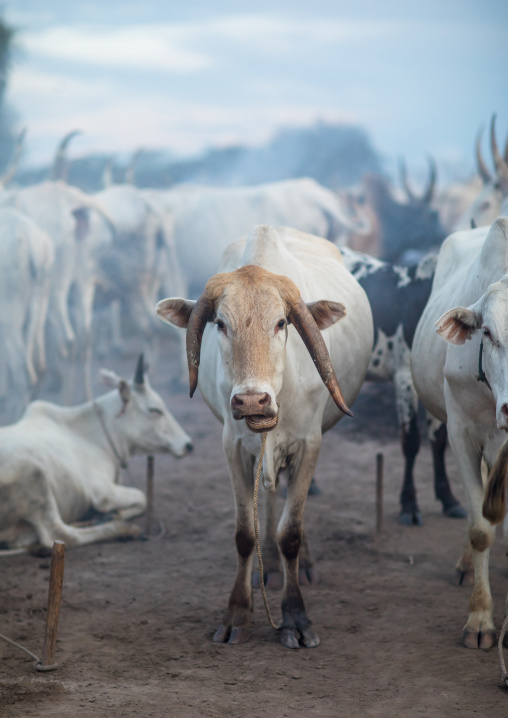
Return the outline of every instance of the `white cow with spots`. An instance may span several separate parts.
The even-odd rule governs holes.
[[[441,421],[447,423],[449,439],[464,483],[468,507],[470,546],[457,565],[461,571],[474,569],[474,587],[462,641],[467,647],[489,649],[495,642],[492,601],[488,576],[489,549],[494,537],[494,529],[481,513],[484,496],[481,466],[483,460],[489,468],[493,466],[508,429],[508,326],[506,321],[508,304],[508,217],[500,217],[489,227],[452,234],[444,243],[439,256],[432,292],[415,334],[412,355],[412,374],[418,394],[429,411]],[[472,565],[467,563],[472,550]]]
[[[92,402],[72,407],[63,407],[40,401],[30,404],[22,418],[15,424],[0,428],[0,531],[10,547],[50,548],[56,539],[64,540],[70,547],[118,537],[139,537],[141,529],[127,520],[140,515],[145,511],[146,501],[143,491],[117,484],[119,468],[134,454],[170,453],[180,458],[192,449],[190,438],[170,413],[161,397],[151,387],[143,371],[143,358],[140,357],[134,378],[130,383],[111,372],[103,372],[104,382],[116,388]],[[114,518],[102,524],[88,527],[72,526],[91,509],[103,513],[114,513]]]

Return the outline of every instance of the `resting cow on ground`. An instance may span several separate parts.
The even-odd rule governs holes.
[[[474,587],[469,607],[470,613],[461,639],[466,647],[488,649],[495,644],[495,635],[488,572],[489,550],[494,538],[494,530],[482,515],[484,491],[481,470],[482,458],[490,469],[493,465],[508,429],[508,326],[506,321],[508,304],[508,218],[500,217],[490,227],[455,233],[446,240],[440,252],[431,296],[416,330],[411,361],[414,383],[420,397],[429,411],[447,425],[450,442],[464,483],[468,506],[470,547],[459,562],[461,570],[471,567],[464,564],[471,550],[474,570]]]
[[[418,424],[418,398],[411,378],[410,361],[411,347],[416,327],[430,295],[436,260],[433,255],[426,256],[418,265],[410,267],[393,265],[346,248],[341,248],[346,265],[368,296],[372,309],[374,324],[374,346],[367,376],[370,381],[392,381],[395,387],[398,422],[402,433],[402,449],[406,460],[403,485],[400,497],[401,509],[399,522],[406,525],[422,525],[422,516],[417,503],[413,472],[414,463],[420,446],[420,436]],[[466,513],[452,493],[446,473],[444,458],[447,438],[445,426],[435,421],[429,421],[429,432],[433,456],[435,497],[443,504],[443,512],[447,517],[464,518]]]
[[[151,388],[143,370],[143,360],[140,356],[133,382],[128,382],[112,372],[103,372],[105,382],[117,388],[92,402],[67,408],[40,401],[30,404],[20,422],[0,429],[0,532],[11,530],[18,534],[9,543],[10,547],[28,546],[50,548],[55,539],[64,540],[70,547],[118,537],[138,537],[142,530],[126,520],[144,513],[146,503],[143,491],[116,483],[120,466],[133,454],[171,453],[180,458],[192,449],[189,437],[170,413],[159,395]],[[101,513],[115,512],[114,519],[92,527],[80,528],[71,526],[92,508]]]
[[[261,225],[226,250],[221,272],[210,279],[197,302],[181,299],[166,299],[158,304],[157,311],[164,320],[187,328],[187,346],[192,397],[198,381],[202,394],[214,414],[224,425],[223,442],[235,495],[236,517],[237,576],[223,621],[214,636],[216,642],[240,643],[248,639],[252,601],[251,573],[254,544],[253,507],[253,474],[259,456],[262,432],[268,432],[263,465],[263,480],[267,493],[267,514],[275,525],[275,494],[278,471],[285,466],[289,473],[286,503],[276,535],[284,563],[281,644],[291,648],[318,646],[319,640],[306,613],[298,582],[299,555],[302,544],[304,505],[321,446],[322,434],[350,411],[347,405],[356,399],[367,370],[373,339],[372,316],[366,295],[346,268],[339,250],[328,241],[290,229]],[[278,550],[269,531],[264,547],[267,558],[266,571],[280,570]]]

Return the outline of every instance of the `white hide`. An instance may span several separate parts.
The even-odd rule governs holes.
[[[217,188],[213,187],[178,187],[159,194],[159,200],[173,213],[176,245],[182,268],[189,286],[200,291],[210,276],[217,273],[221,255],[228,245],[247,233],[254,226],[262,223],[277,226],[292,226],[301,231],[345,244],[349,231],[362,231],[364,227],[363,221],[358,222],[352,217],[345,204],[337,195],[308,177],[248,187]]]
[[[23,409],[29,398],[29,388],[34,386],[46,368],[44,332],[50,293],[50,283],[54,260],[53,244],[47,234],[29,218],[11,207],[0,207],[0,333],[2,349],[0,356],[0,398],[8,404],[13,414]]]
[[[508,218],[502,216],[489,227],[453,234],[443,244],[439,257],[431,296],[416,331],[412,353],[412,373],[418,394],[428,410],[442,421],[447,423],[449,439],[457,461],[467,496],[475,582],[468,620],[465,627],[464,642],[470,647],[489,648],[493,642],[492,602],[488,579],[489,547],[493,538],[493,529],[482,515],[484,490],[481,473],[482,458],[491,467],[506,436],[502,407],[508,400],[508,324],[506,320],[508,303]],[[480,341],[483,337],[483,368],[493,389],[478,380]],[[465,328],[452,320],[455,315],[471,323]],[[452,312],[457,306],[465,311]],[[491,332],[492,339],[485,333],[488,328]]]
[[[55,539],[64,540],[70,547],[121,536],[138,537],[142,531],[125,520],[144,513],[146,502],[143,491],[116,483],[119,469],[115,450],[123,460],[135,454],[169,453],[181,458],[191,449],[190,438],[170,413],[161,398],[150,386],[146,378],[141,386],[127,382],[108,371],[106,381],[119,387],[95,400],[98,410],[92,402],[68,408],[40,401],[30,404],[20,421],[0,429],[0,532],[12,539],[9,546],[39,545],[50,548]],[[85,528],[70,526],[92,508],[101,513],[115,512],[114,518],[102,524]],[[98,412],[102,414],[110,439],[106,436]]]

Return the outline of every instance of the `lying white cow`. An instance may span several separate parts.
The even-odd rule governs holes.
[[[452,234],[442,246],[438,261],[431,296],[417,328],[412,349],[412,373],[417,392],[428,410],[442,422],[447,422],[449,439],[464,483],[468,503],[469,533],[474,571],[474,587],[462,641],[467,647],[488,649],[495,643],[495,636],[488,573],[489,550],[494,536],[493,528],[481,513],[484,496],[481,471],[482,458],[490,469],[493,465],[508,430],[508,218],[502,216],[489,227]],[[467,550],[458,566],[467,571]]]
[[[340,251],[329,241],[290,229],[262,225],[255,228],[247,238],[233,244],[224,255],[221,273],[211,278],[197,302],[181,299],[166,299],[158,304],[157,312],[164,320],[187,328],[187,347],[192,397],[198,381],[202,394],[214,414],[224,424],[223,441],[235,495],[236,519],[237,575],[225,616],[213,639],[218,642],[241,643],[249,637],[252,591],[251,579],[254,542],[253,509],[253,472],[260,453],[261,433],[268,432],[263,464],[263,479],[267,492],[267,515],[275,527],[275,489],[280,468],[289,471],[286,505],[276,535],[284,563],[283,622],[280,642],[290,648],[318,646],[319,640],[306,613],[298,578],[305,501],[320,451],[322,434],[350,411],[347,405],[356,399],[367,370],[373,343],[373,324],[369,302],[362,288],[347,270]],[[279,570],[279,551],[268,533],[266,572]]]
[[[19,423],[0,428],[0,531],[13,530],[17,535],[9,546],[51,547],[55,539],[63,540],[70,546],[82,545],[102,540],[120,537],[138,537],[142,529],[126,521],[145,512],[146,498],[141,490],[116,484],[119,468],[131,455],[169,452],[180,458],[193,449],[189,437],[170,413],[161,398],[150,386],[143,373],[143,360],[140,356],[133,382],[128,382],[112,372],[103,371],[104,381],[116,388],[92,402],[68,408],[40,401],[30,404]],[[92,508],[101,513],[115,512],[115,518],[100,525],[88,527],[70,526]]]

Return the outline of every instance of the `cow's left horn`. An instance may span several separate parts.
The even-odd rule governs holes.
[[[497,175],[503,194],[508,194],[508,165],[504,160],[499,151],[495,133],[495,126],[496,114],[493,114],[491,121],[491,147],[492,153]]]
[[[144,356],[142,352],[138,359],[134,377],[134,383],[139,386],[142,386],[144,383]]]
[[[329,391],[337,407],[345,414],[352,416],[353,414],[347,405],[339,386],[327,348],[321,333],[312,315],[304,301],[300,298],[297,304],[291,307],[289,313],[289,319],[295,327],[308,350],[323,382]]]
[[[415,196],[411,189],[409,185],[406,164],[404,158],[401,157],[399,160],[399,170],[401,182],[403,188],[407,196],[410,201],[415,201]]]
[[[214,310],[214,303],[204,292],[197,301],[190,315],[187,329],[186,340],[187,355],[189,374],[190,397],[192,398],[198,383],[198,372],[200,360],[200,352],[203,333],[207,323],[213,314]]]

